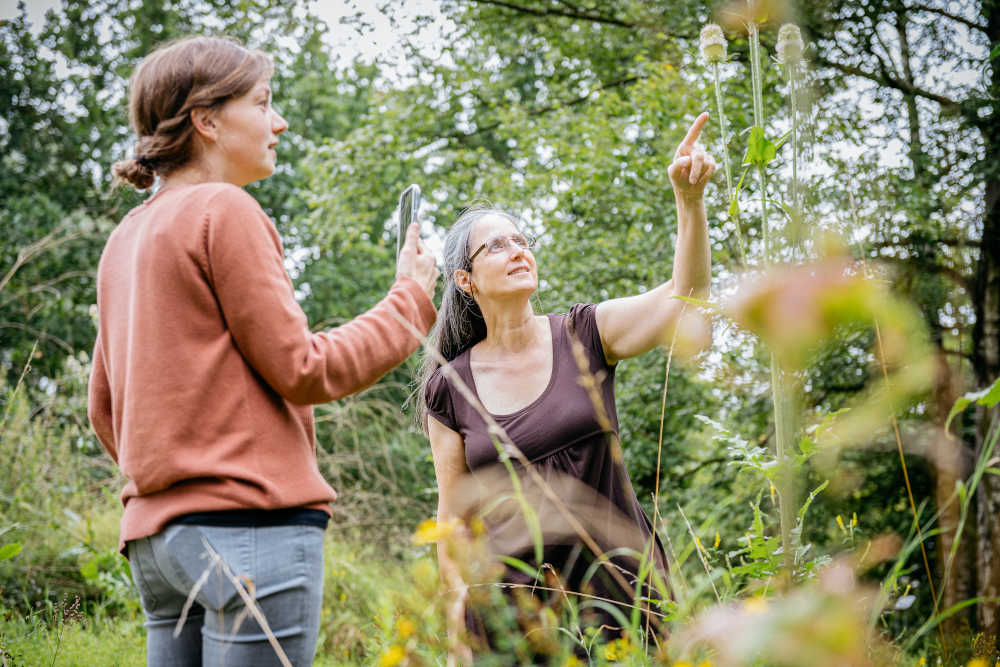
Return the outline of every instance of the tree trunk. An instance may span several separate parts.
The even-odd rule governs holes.
[[[978,387],[989,386],[1000,374],[1000,206],[1000,172],[995,157],[1000,149],[1000,100],[996,97],[1000,87],[1000,59],[994,58],[990,68],[992,101],[989,115],[975,119],[983,135],[987,160],[984,166],[985,196],[981,252],[972,288],[972,303],[976,314],[972,337],[972,361]],[[979,629],[995,644],[1000,632],[1000,618],[997,601],[1000,597],[1000,476],[985,473],[976,494],[977,544],[977,594],[982,600],[978,606]],[[989,410],[981,407],[976,411],[975,452],[978,459],[987,443],[988,434],[1000,418],[1000,407]],[[1000,42],[1000,0],[985,0],[982,4],[982,13],[992,51]]]
[[[1000,194],[1000,181],[994,176],[987,183],[982,248],[973,289],[972,302],[976,310],[976,321],[973,330],[973,365],[979,387],[989,386],[1000,374],[1000,209],[997,205]],[[1000,634],[1000,619],[997,602],[1000,597],[1000,476],[985,473],[976,494],[977,540],[977,568],[978,578],[977,595],[983,600],[978,607],[979,629],[995,641]],[[987,443],[988,436],[1000,415],[1000,408],[989,410],[980,406],[976,413],[976,430],[975,452],[977,461]],[[1000,141],[987,146],[987,155],[1000,148]]]
[[[974,525],[966,524],[964,538],[957,543],[955,557],[948,569],[948,559],[954,544],[962,509],[955,499],[956,482],[966,480],[971,472],[970,451],[961,440],[951,437],[942,430],[938,430],[928,449],[928,459],[934,473],[934,492],[936,506],[940,511],[939,522],[940,532],[937,541],[934,585],[937,591],[939,610],[947,609],[975,595],[975,572]],[[931,415],[934,423],[942,427],[960,391],[958,384],[960,375],[949,366],[946,356],[940,350],[937,356]],[[943,621],[942,628],[947,640],[975,621],[975,608],[969,608]]]

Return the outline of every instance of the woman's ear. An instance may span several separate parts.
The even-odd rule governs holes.
[[[218,137],[218,129],[215,121],[213,108],[205,107],[196,107],[190,111],[190,118],[197,135],[203,140],[215,142]]]
[[[454,271],[453,276],[456,284],[460,290],[470,296],[473,294],[473,287],[471,279],[471,275],[469,271],[462,269],[458,269]]]

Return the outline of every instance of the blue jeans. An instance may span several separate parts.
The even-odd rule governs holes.
[[[173,524],[156,535],[128,542],[128,556],[146,618],[148,667],[213,666],[227,665],[253,667],[281,664],[262,627],[250,612],[232,582],[219,563],[209,555],[208,543],[256,602],[270,630],[293,665],[312,665],[317,640],[323,588],[323,530],[317,526],[293,525],[266,527],[226,527]],[[190,592],[204,578],[177,639],[172,636]]]

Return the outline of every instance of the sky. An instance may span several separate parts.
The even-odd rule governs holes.
[[[394,52],[394,46],[398,41],[397,32],[413,28],[412,17],[418,14],[435,17],[435,23],[431,25],[430,34],[434,33],[435,26],[444,20],[437,8],[438,4],[435,0],[410,0],[395,9],[398,25],[394,27],[387,16],[377,8],[377,0],[313,0],[310,4],[310,11],[327,22],[333,29],[336,39],[331,41],[331,50],[348,61],[357,56],[368,62],[377,57],[388,57],[392,62],[404,57]],[[26,0],[28,19],[35,31],[41,28],[47,10],[57,8],[62,0]],[[359,11],[373,30],[362,35],[350,28],[337,28],[342,18],[352,16]],[[0,0],[0,20],[14,18],[18,13],[18,0]],[[398,66],[405,69],[405,63],[399,61]]]

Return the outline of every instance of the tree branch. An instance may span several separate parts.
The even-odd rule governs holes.
[[[872,249],[912,247],[922,242],[909,236],[896,241],[885,240],[872,242],[866,242],[865,245]],[[981,242],[976,240],[951,238],[939,238],[925,241],[933,244],[954,247],[965,247],[976,248],[981,247]]]
[[[628,85],[644,78],[638,75],[633,75],[607,83],[597,87],[578,97],[562,102],[558,102],[542,107],[525,110],[527,116],[539,116],[559,109],[576,105],[588,101],[594,93],[611,89],[616,87]],[[479,126],[471,132],[455,132],[444,134],[441,138],[452,139],[463,139],[495,129],[501,125],[500,120],[487,125]]]
[[[924,12],[936,14],[965,25],[971,28],[987,34],[987,27],[972,20],[964,18],[948,12],[940,8],[930,6],[923,4],[916,4],[906,8],[910,11]]]
[[[612,17],[580,10],[531,7],[501,0],[471,0],[478,3],[495,6],[540,17],[549,16],[557,16],[629,28],[637,28],[637,24]]]
[[[964,289],[968,292],[971,290],[971,282],[970,278],[953,268],[940,265],[929,261],[923,262],[914,262],[913,258],[903,258],[891,256],[886,256],[878,255],[877,260],[882,261],[900,264],[914,264],[917,269],[922,270],[928,270],[945,276],[949,278],[956,284]]]
[[[919,87],[891,75],[887,72],[881,75],[874,72],[870,72],[855,66],[830,60],[817,54],[814,62],[819,65],[831,68],[848,75],[862,77],[881,85],[895,89],[901,92],[915,95],[936,102],[945,108],[958,110],[960,106],[959,102],[948,97]]]

